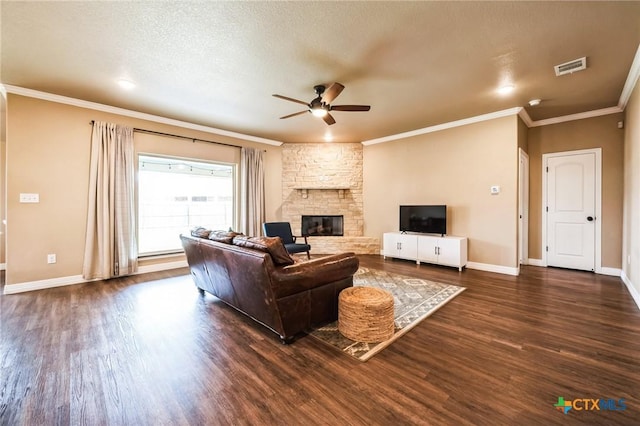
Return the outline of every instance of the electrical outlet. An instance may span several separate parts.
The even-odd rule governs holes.
[[[47,262],[48,264],[52,264],[56,263],[57,259],[56,258],[56,254],[48,254],[47,257]]]
[[[20,203],[39,203],[39,194],[35,193],[20,193],[20,195],[19,199]]]

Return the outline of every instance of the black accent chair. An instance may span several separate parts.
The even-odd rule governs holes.
[[[311,248],[307,241],[307,237],[294,236],[289,222],[270,222],[266,223],[263,223],[263,232],[266,237],[279,237],[281,238],[286,249],[290,254],[301,253],[306,252],[309,260],[310,258],[310,250]],[[304,244],[295,242],[297,238],[304,238]]]

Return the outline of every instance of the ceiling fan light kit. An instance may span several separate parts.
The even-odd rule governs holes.
[[[296,103],[306,105],[308,109],[303,111],[298,112],[280,117],[280,119],[284,119],[310,112],[314,116],[322,118],[327,125],[335,124],[335,119],[328,113],[331,111],[343,111],[362,112],[371,110],[369,105],[338,105],[332,106],[331,103],[345,88],[342,84],[335,82],[328,87],[321,85],[313,86],[317,96],[309,103],[292,98],[276,94],[273,94],[274,97]]]
[[[321,107],[316,107],[318,108],[313,108],[311,111],[314,116],[319,117],[323,117],[327,115],[328,113],[329,112],[325,109]]]

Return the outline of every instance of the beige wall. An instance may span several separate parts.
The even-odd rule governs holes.
[[[93,110],[10,94],[7,105],[7,266],[6,281],[8,285],[62,277],[80,276],[82,269],[86,216],[91,129],[90,120],[106,121],[157,131],[247,146],[258,147],[266,150],[266,204],[268,221],[278,219],[281,196],[281,148],[221,136]],[[234,162],[239,158],[238,151],[217,145],[173,138],[159,137],[135,133],[134,140],[137,151],[201,159]],[[40,193],[40,204],[20,204],[19,193]],[[46,264],[47,253],[57,253],[57,264]]]
[[[637,83],[625,110],[624,151],[624,186],[623,255],[622,267],[624,274],[634,287],[637,294],[640,294],[640,84]]]
[[[621,268],[623,184],[624,131],[617,128],[617,122],[623,119],[622,113],[562,123],[529,129],[528,142],[530,165],[529,246],[529,259],[542,259],[542,233],[541,227],[542,219],[542,154],[594,148],[602,148],[602,267]]]
[[[518,119],[516,115],[386,143],[364,146],[364,197],[365,235],[380,238],[383,233],[398,230],[399,204],[446,204],[448,208],[448,234],[469,237],[468,261],[516,268],[517,264],[517,211]],[[490,195],[491,185],[499,185],[502,192],[498,195]]]

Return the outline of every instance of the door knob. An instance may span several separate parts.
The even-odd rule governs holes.
[[[592,221],[595,219],[591,216],[589,216],[588,215],[587,220],[591,222]]]

